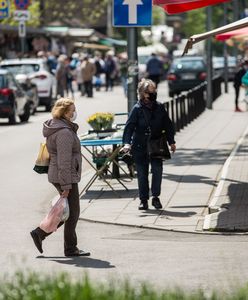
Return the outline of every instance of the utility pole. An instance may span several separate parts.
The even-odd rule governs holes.
[[[210,38],[208,38],[207,43],[207,100],[206,105],[208,109],[212,109],[213,96],[212,93],[212,42]],[[207,14],[207,31],[210,31],[212,28],[212,8],[213,7],[209,6],[206,8]]]
[[[239,1],[234,0],[232,4],[234,5],[232,5],[233,7],[233,20],[234,22],[238,20],[239,20]],[[234,46],[233,49],[233,54],[236,58],[238,55],[238,50],[236,46]]]
[[[127,40],[128,46],[127,44],[128,56],[128,112],[130,112],[137,101],[137,95],[138,75],[138,65],[137,44],[137,28],[135,27],[128,27],[127,30]]]
[[[39,4],[40,16],[40,25],[41,27],[44,26],[45,20],[45,0],[40,0]]]
[[[110,1],[108,1],[107,8],[107,33],[108,37],[112,37],[113,35],[112,17],[112,2]]]
[[[225,41],[224,42],[223,48],[224,56],[224,85],[225,93],[228,93],[228,60],[227,45]],[[227,25],[227,3],[225,3],[223,4],[224,8],[224,25]]]

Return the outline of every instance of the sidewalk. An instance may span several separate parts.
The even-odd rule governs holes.
[[[165,161],[163,177],[161,199],[163,210],[156,211],[151,205],[147,211],[138,211],[139,203],[137,185],[137,180],[126,180],[129,191],[125,191],[113,178],[112,183],[119,192],[122,198],[118,198],[100,179],[96,181],[88,192],[81,197],[81,212],[80,219],[107,223],[171,230],[191,232],[203,232],[203,226],[205,230],[218,228],[220,215],[222,227],[229,228],[229,220],[236,224],[237,214],[236,204],[239,206],[238,211],[242,210],[244,218],[243,223],[245,223],[245,211],[240,203],[245,197],[244,193],[248,190],[247,178],[248,170],[244,163],[246,156],[243,148],[248,146],[248,136],[242,140],[242,146],[229,166],[228,171],[232,175],[226,177],[225,184],[223,185],[223,177],[220,181],[222,168],[237,142],[244,132],[247,125],[247,113],[235,113],[233,109],[234,103],[234,94],[231,86],[229,94],[223,94],[214,104],[213,110],[207,110],[197,119],[175,136],[178,150],[173,156],[173,160]],[[213,204],[213,195],[216,209],[224,203],[231,203],[229,213],[218,212],[207,216],[204,224],[205,217],[208,213],[208,206]],[[218,184],[223,186],[223,191],[227,191],[224,198],[222,193],[216,194]],[[85,185],[91,173],[83,176],[80,187]],[[223,198],[224,202],[216,201],[216,195]],[[233,210],[236,215],[231,215]]]

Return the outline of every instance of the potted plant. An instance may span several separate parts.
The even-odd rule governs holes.
[[[93,130],[89,131],[92,132],[101,133],[112,132],[114,131],[112,127],[112,126],[114,119],[114,114],[110,113],[96,113],[92,115],[87,119],[88,124],[92,127]]]

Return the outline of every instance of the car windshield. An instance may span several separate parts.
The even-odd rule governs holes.
[[[191,70],[195,70],[204,69],[204,64],[202,60],[176,60],[172,65],[172,69],[175,70],[186,70],[190,69]]]
[[[26,74],[26,75],[39,71],[40,67],[38,64],[19,64],[13,65],[15,64],[12,64],[8,65],[4,65],[1,67],[7,69],[15,75],[20,74]]]
[[[6,76],[2,75],[0,75],[0,89],[8,87],[7,86]]]

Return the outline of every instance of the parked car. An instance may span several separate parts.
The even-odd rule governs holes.
[[[27,96],[30,103],[30,111],[32,115],[35,114],[36,111],[39,104],[38,90],[36,84],[32,83],[30,79],[27,75],[21,74],[19,74],[15,76],[16,80],[18,81],[22,88],[25,92]]]
[[[183,91],[186,91],[198,85],[206,80],[206,64],[203,57],[199,56],[193,56],[191,57],[183,57],[174,59],[169,69],[167,77],[169,90],[169,96],[171,97]]]
[[[224,65],[224,57],[219,57],[215,56],[212,58],[213,66],[213,71],[214,75],[216,75],[220,76],[224,79],[225,66]],[[227,62],[228,68],[228,80],[233,80],[237,69],[237,58],[233,56],[228,56]]]
[[[24,91],[14,77],[10,71],[6,70],[0,69],[0,118],[8,118],[10,124],[15,124],[17,114],[19,117],[21,122],[28,122],[30,115],[30,103],[28,98]]]
[[[25,59],[13,59],[3,60],[1,63],[1,68],[5,68],[11,71],[15,76],[19,74],[23,74],[28,75],[32,83],[36,84],[38,91],[39,101],[39,105],[42,105],[46,107],[46,111],[50,111],[53,104],[53,100],[56,94],[56,80],[54,75],[50,72],[46,62],[42,59],[30,58]]]

